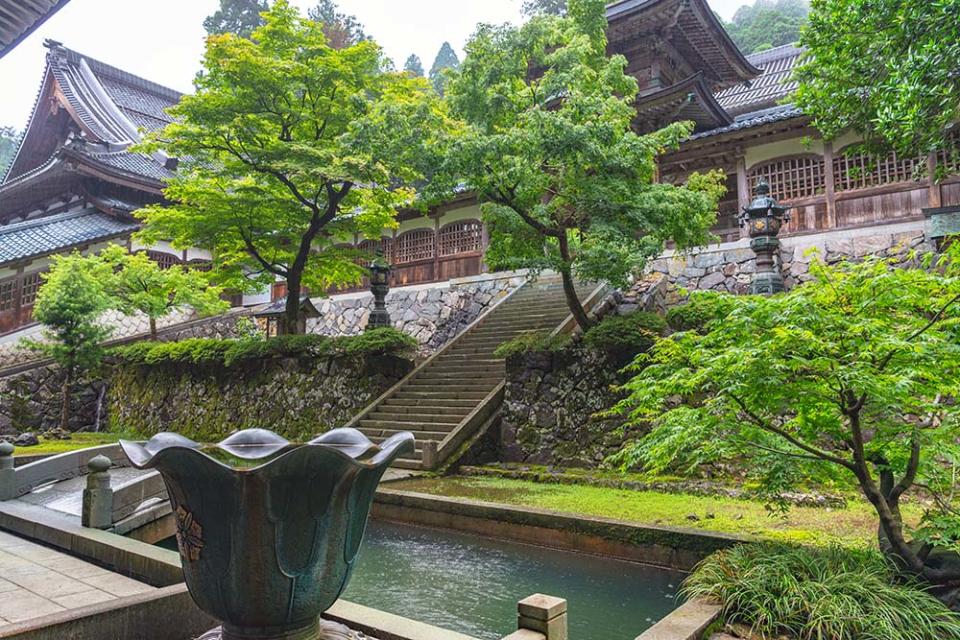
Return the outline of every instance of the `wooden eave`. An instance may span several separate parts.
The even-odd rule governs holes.
[[[0,59],[11,51],[38,28],[48,19],[67,4],[70,0],[0,0]]]
[[[624,42],[652,39],[655,46],[658,41],[669,40],[678,52],[684,57],[689,68],[703,71],[708,80],[716,84],[714,90],[745,82],[760,75],[761,70],[753,66],[734,43],[707,4],[706,0],[621,0],[607,7],[609,43],[615,50],[622,47]]]
[[[733,119],[717,102],[706,82],[702,73],[699,72],[683,80],[657,92],[640,97],[636,102],[638,129],[644,132],[655,130],[677,120],[693,120],[697,125],[698,130],[721,127],[732,123]]]

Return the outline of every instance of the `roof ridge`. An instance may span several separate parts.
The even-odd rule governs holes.
[[[178,91],[101,61],[65,46],[60,42],[48,38],[44,44],[51,51],[55,49],[62,51],[66,56],[67,60],[74,64],[79,64],[80,60],[85,60],[95,74],[104,76],[112,80],[151,92],[158,96],[177,103],[184,94]]]
[[[750,54],[745,57],[753,64],[758,64],[788,57],[801,53],[806,49],[795,42],[793,42]]]

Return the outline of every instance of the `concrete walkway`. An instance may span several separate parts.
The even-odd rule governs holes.
[[[155,591],[154,587],[112,572],[95,565],[4,532],[0,532],[0,634],[6,625],[106,602],[128,596]]]

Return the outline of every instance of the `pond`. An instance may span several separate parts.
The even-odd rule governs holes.
[[[674,595],[685,574],[639,564],[483,538],[466,534],[371,521],[351,583],[343,597],[347,600],[487,640],[497,640],[516,630],[516,602],[536,592],[567,598],[570,640],[632,640],[678,605]]]

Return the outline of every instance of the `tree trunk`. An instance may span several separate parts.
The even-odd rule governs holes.
[[[61,390],[61,413],[60,417],[59,428],[64,431],[68,431],[70,412],[70,408],[72,392],[72,386],[73,372],[72,368],[66,368],[65,375]]]
[[[302,278],[302,272],[292,270],[288,273],[287,282],[287,294],[284,314],[280,323],[280,334],[291,335],[301,333],[299,320],[300,318],[300,293]]]
[[[157,323],[156,318],[150,316],[149,321],[150,339],[155,342],[158,338],[157,327]]]
[[[559,251],[564,264],[561,270],[561,275],[564,292],[568,306],[578,325],[584,332],[593,326],[593,322],[588,316],[586,311],[581,303],[577,294],[571,270],[572,259],[570,254],[568,240],[565,235],[561,235],[558,239]]]

